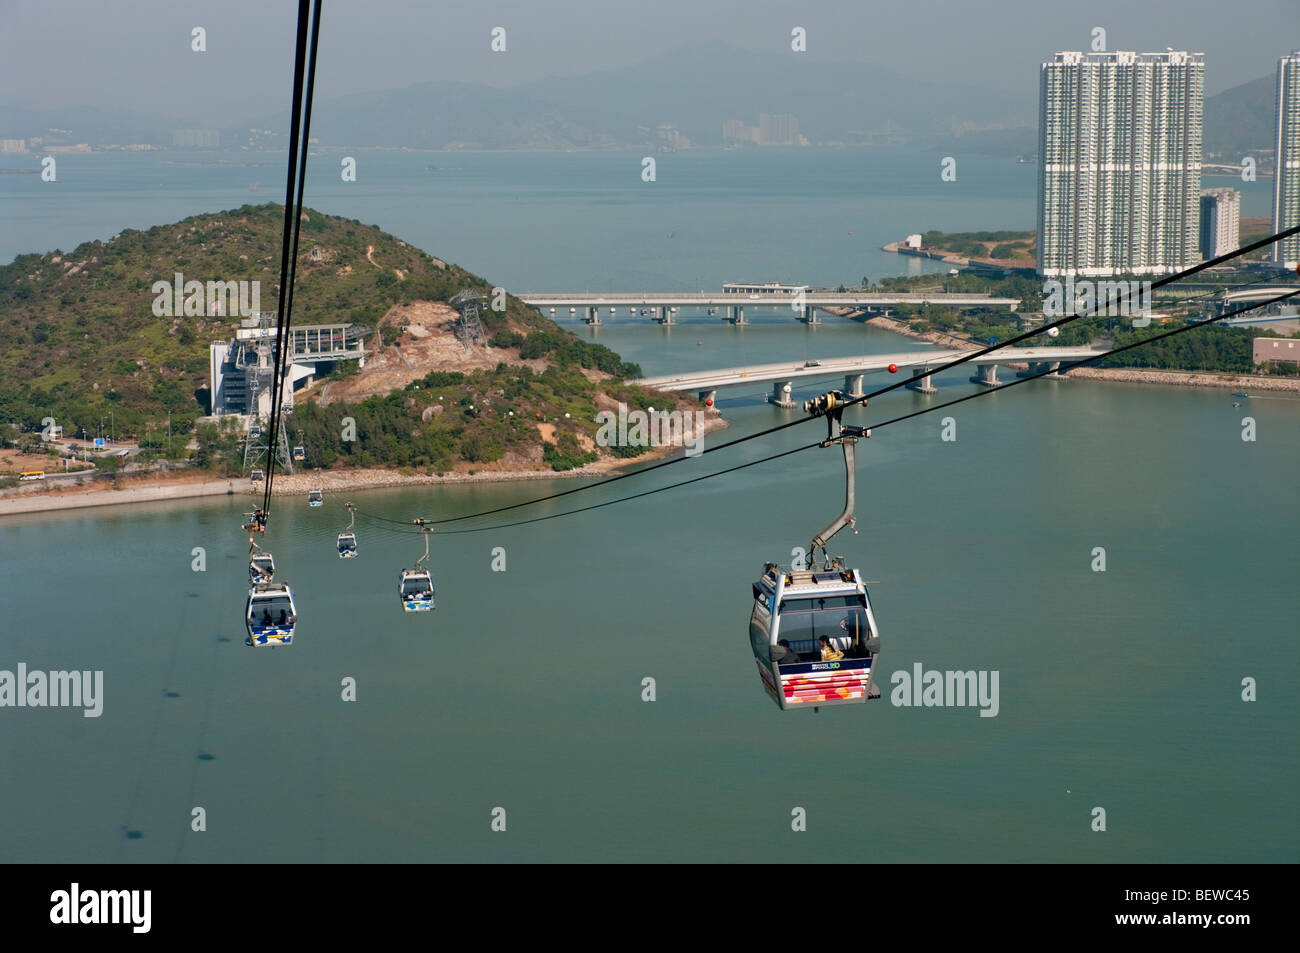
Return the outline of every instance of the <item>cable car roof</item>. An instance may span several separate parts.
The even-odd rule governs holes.
[[[291,590],[287,583],[279,582],[259,582],[254,585],[249,594],[251,598],[256,598],[259,596],[292,595]]]

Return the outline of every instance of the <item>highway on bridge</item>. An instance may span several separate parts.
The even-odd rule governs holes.
[[[647,377],[635,382],[642,386],[667,391],[695,391],[704,399],[711,399],[716,390],[725,387],[774,382],[773,401],[783,405],[789,405],[789,395],[794,381],[804,378],[824,377],[841,374],[845,375],[845,391],[853,397],[863,394],[861,379],[864,374],[888,370],[891,364],[912,374],[914,389],[926,392],[933,391],[929,375],[936,368],[972,352],[968,350],[932,350],[896,353],[736,367],[667,376]],[[985,354],[967,362],[981,369],[974,382],[997,387],[996,367],[1000,364],[1024,362],[1035,368],[1054,370],[1060,363],[1083,360],[1104,353],[1088,347],[1010,347]]]
[[[846,307],[867,308],[906,305],[943,305],[960,308],[1004,308],[1014,311],[1020,304],[1019,298],[1005,298],[976,293],[914,293],[822,292],[808,291],[801,294],[759,294],[670,292],[660,293],[583,292],[577,293],[522,293],[515,296],[528,304],[539,308],[680,307],[723,307],[782,306],[796,310],[800,307]]]

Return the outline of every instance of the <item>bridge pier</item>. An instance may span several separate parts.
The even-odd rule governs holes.
[[[789,381],[778,381],[773,383],[773,391],[769,401],[780,407],[785,408],[794,408],[796,404],[791,395],[792,389],[792,383]]]
[[[997,378],[997,364],[983,364],[978,366],[978,370],[976,375],[971,377],[969,381],[983,386],[996,387],[1001,386]]]
[[[935,393],[938,389],[933,386],[931,379],[929,365],[922,368],[914,369],[912,380],[907,383],[906,387],[917,392],[927,394]]]
[[[853,398],[862,397],[865,393],[863,386],[864,374],[849,374],[845,375],[844,386],[844,390],[847,395]]]
[[[809,325],[819,325],[820,321],[816,307],[805,305],[798,309],[798,319],[802,322]]]
[[[594,306],[586,308],[586,316],[584,319],[585,323],[590,326],[597,326],[601,325],[599,314],[599,308]]]
[[[661,306],[656,309],[657,313],[655,320],[662,325],[671,325],[674,323],[672,317],[672,311],[670,306]]]
[[[726,311],[726,318],[732,324],[738,326],[742,326],[747,323],[744,316],[744,308],[740,306],[727,306]]]
[[[1066,375],[1058,372],[1061,362],[1056,360],[1048,362],[1029,362],[1026,370],[1017,372],[1017,376],[1023,378],[1041,374],[1041,379],[1052,380],[1063,380],[1067,379]]]

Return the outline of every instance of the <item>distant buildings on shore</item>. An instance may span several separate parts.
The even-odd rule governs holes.
[[[1300,50],[1280,58],[1278,65],[1276,107],[1276,137],[1275,141],[1276,169],[1274,179],[1273,219],[1273,233],[1300,225]],[[1287,269],[1300,268],[1300,234],[1274,244],[1271,260]]]
[[[1204,54],[1181,51],[1084,53],[1062,51],[1041,65],[1040,90],[1037,272],[1046,277],[1168,274],[1187,268],[1199,260]]]
[[[791,114],[761,114],[758,126],[748,126],[742,120],[734,119],[725,121],[723,125],[723,136],[724,146],[733,147],[743,145],[776,146],[807,146],[810,142],[800,134],[798,118]]]
[[[206,148],[211,149],[220,147],[220,135],[218,131],[209,129],[185,129],[172,131],[172,146],[180,148]]]

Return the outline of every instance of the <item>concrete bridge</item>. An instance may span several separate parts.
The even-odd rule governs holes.
[[[978,293],[909,293],[823,292],[805,291],[796,293],[647,293],[523,293],[516,296],[524,302],[552,315],[567,308],[571,316],[580,313],[587,324],[599,325],[602,308],[612,320],[623,308],[632,317],[648,317],[662,324],[674,324],[674,315],[679,309],[708,310],[709,314],[720,313],[723,319],[738,325],[745,324],[745,307],[787,307],[801,321],[817,324],[817,309],[848,308],[863,310],[881,310],[902,305],[933,305],[965,310],[1017,309],[1019,298],[1000,298]]]
[[[1229,310],[1235,305],[1245,302],[1268,300],[1283,295],[1300,293],[1300,288],[1271,285],[1266,285],[1259,287],[1226,292],[1222,298],[1223,310]]]
[[[796,406],[791,394],[794,382],[806,378],[822,378],[842,373],[844,377],[844,393],[856,398],[864,394],[863,381],[864,374],[888,370],[893,363],[899,372],[911,373],[909,388],[924,393],[934,393],[931,376],[933,370],[972,352],[953,350],[928,351],[817,360],[795,364],[783,363],[721,369],[680,375],[645,378],[635,381],[640,385],[665,391],[695,391],[703,402],[713,401],[719,388],[769,382],[773,384],[770,400],[783,408]],[[1059,379],[1063,376],[1055,372],[1062,363],[1082,360],[1104,353],[1087,347],[1009,347],[974,359],[969,364],[977,369],[972,382],[991,387],[999,386],[997,365],[1009,363],[1028,363],[1028,369],[1021,376],[1051,371],[1046,378]]]

